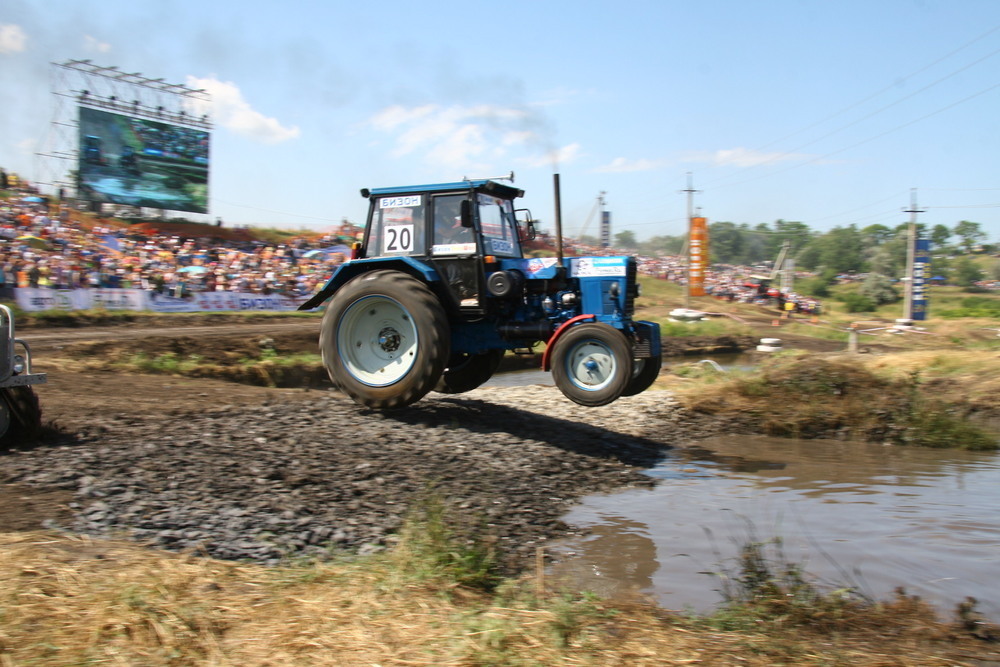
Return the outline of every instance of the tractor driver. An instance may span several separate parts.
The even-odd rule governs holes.
[[[435,199],[434,214],[435,232],[434,245],[448,245],[474,243],[472,229],[462,226],[461,221],[460,207],[464,196],[459,195],[439,197]]]

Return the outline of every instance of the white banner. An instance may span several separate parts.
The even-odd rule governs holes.
[[[48,310],[82,310],[99,308],[109,310],[147,310],[164,313],[238,311],[294,311],[310,297],[289,297],[277,294],[265,295],[254,293],[214,292],[195,292],[181,299],[155,292],[136,289],[123,289],[101,288],[69,290],[58,290],[46,288],[18,288],[14,290],[17,304],[22,310],[33,312]]]

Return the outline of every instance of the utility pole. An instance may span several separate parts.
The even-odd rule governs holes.
[[[912,188],[911,193],[911,201],[909,209],[903,209],[903,211],[911,214],[908,230],[906,274],[904,280],[906,280],[903,317],[908,321],[913,319],[913,278],[917,235],[916,220],[916,215],[925,211],[917,208],[917,201],[916,188]]]
[[[692,173],[687,171],[687,188],[679,192],[687,194],[687,215],[688,229],[684,245],[682,251],[682,261],[685,273],[686,283],[684,289],[684,304],[685,308],[690,308],[690,279],[689,270],[690,270],[688,253],[691,234],[691,226],[694,213],[693,206],[693,195],[701,191],[693,189]]]

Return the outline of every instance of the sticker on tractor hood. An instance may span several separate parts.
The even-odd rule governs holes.
[[[572,262],[571,277],[597,277],[626,276],[626,267],[625,258],[617,257],[585,257],[581,258],[574,258]]]
[[[548,258],[533,258],[527,261],[524,269],[526,274],[530,276],[534,276],[544,271],[550,267],[555,266],[558,260],[555,258],[550,257]]]

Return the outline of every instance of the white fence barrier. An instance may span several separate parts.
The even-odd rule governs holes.
[[[176,298],[148,290],[118,288],[120,289],[101,288],[66,290],[27,287],[14,289],[17,305],[25,311],[102,309],[109,310],[151,311],[165,313],[178,312],[261,311],[293,311],[310,296],[292,297],[277,294],[265,295],[254,293],[224,292],[195,292],[184,298]]]

